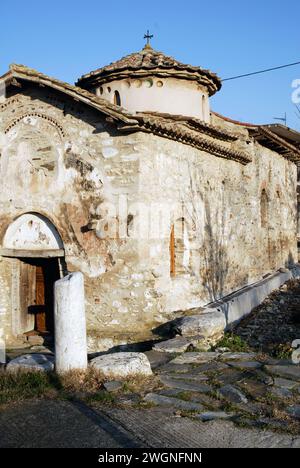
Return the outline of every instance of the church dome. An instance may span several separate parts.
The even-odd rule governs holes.
[[[207,88],[210,96],[216,93],[221,87],[221,81],[217,75],[206,69],[181,63],[173,58],[153,49],[148,44],[140,52],[134,53],[126,56],[115,62],[84,75],[77,81],[76,85],[86,89],[89,89],[97,84],[100,85],[117,79],[119,80],[130,77],[144,77],[150,74],[159,77],[174,77],[181,79],[195,81],[199,84]]]
[[[221,81],[217,75],[208,70],[179,62],[175,59],[155,50],[148,44],[139,52],[131,54],[109,65],[84,75],[77,81],[76,85],[90,91],[115,104],[123,107],[133,112],[157,112],[188,116],[207,121],[209,120],[209,106],[208,97],[216,93],[221,87]]]

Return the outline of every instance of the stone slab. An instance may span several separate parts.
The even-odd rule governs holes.
[[[204,382],[208,380],[208,377],[204,374],[201,373],[197,374],[189,373],[186,373],[182,374],[161,374],[164,375],[173,379],[174,380],[181,380],[197,382]]]
[[[293,393],[289,390],[290,389],[277,387],[273,387],[268,390],[273,396],[283,399],[288,399],[293,397]]]
[[[292,380],[282,378],[278,377],[277,376],[274,380],[274,385],[278,387],[285,388],[290,390],[296,387],[297,386],[297,382]]]
[[[185,353],[180,356],[177,357],[170,362],[170,364],[190,364],[205,363],[219,358],[219,353],[215,352],[188,352],[190,353]]]
[[[160,406],[171,407],[175,409],[179,409],[185,411],[202,411],[204,407],[200,404],[187,401],[176,398],[168,397],[160,394],[150,393],[145,396],[144,401],[155,404]]]
[[[153,350],[158,352],[171,353],[182,353],[186,351],[190,348],[192,349],[200,345],[203,340],[203,336],[197,336],[193,337],[178,337],[158,343],[153,346]]]
[[[125,378],[129,376],[139,375],[144,376],[151,376],[152,372],[150,364],[148,359],[145,354],[132,352],[132,353],[121,352],[119,353],[106,354],[95,358],[91,360],[90,365],[94,367],[100,371],[105,377],[110,378]]]
[[[117,392],[123,388],[123,382],[117,381],[108,381],[110,382],[106,382],[104,385],[105,390],[111,393]]]
[[[54,356],[49,354],[26,354],[13,359],[8,363],[6,367],[7,371],[15,371],[22,370],[35,371],[50,372],[54,370]]]
[[[218,419],[230,419],[235,415],[221,411],[215,411],[217,412],[209,411],[208,412],[204,412],[200,414],[195,416],[198,420],[199,419],[204,422],[208,421],[212,421]]]
[[[244,360],[246,361],[255,359],[256,356],[258,356],[254,353],[242,352],[223,352],[225,353],[220,353],[219,359],[223,361],[223,360],[227,361],[232,360],[236,360],[240,361]]]
[[[269,373],[285,378],[291,379],[299,382],[300,380],[300,365],[294,365],[290,364],[292,365],[269,365],[265,366],[265,368]]]
[[[206,308],[199,315],[185,316],[178,319],[174,321],[174,328],[179,335],[184,336],[192,336],[201,335],[205,338],[208,338],[216,336],[221,337],[224,330],[226,326],[225,314],[217,309],[210,309]]]
[[[294,418],[298,420],[300,420],[300,405],[294,405],[288,408],[288,413]]]
[[[247,397],[238,389],[233,386],[229,384],[220,388],[219,393],[228,400],[234,403],[247,403],[248,401]]]
[[[262,367],[262,364],[256,361],[227,361],[227,364],[231,367],[245,369],[258,369]]]
[[[172,388],[180,389],[186,391],[196,392],[203,393],[210,393],[213,389],[208,385],[204,383],[199,383],[182,380],[173,379],[169,377],[165,376],[160,376],[160,381],[165,385]]]

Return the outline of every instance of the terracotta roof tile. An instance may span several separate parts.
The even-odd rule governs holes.
[[[192,118],[155,113],[132,113],[121,107],[114,105],[99,97],[83,89],[55,79],[22,65],[11,65],[9,72],[0,77],[0,81],[4,81],[8,84],[20,81],[27,81],[41,85],[48,86],[54,90],[61,92],[93,108],[114,120],[119,130],[125,132],[134,132],[138,131],[150,133],[181,142],[207,152],[218,157],[237,161],[243,164],[251,162],[251,154],[244,148],[240,149],[240,143],[236,134],[222,128]],[[275,152],[283,149],[287,151],[282,155],[295,162],[300,161],[300,151],[293,145],[280,138],[269,129],[259,126],[255,128],[254,138],[258,140],[261,134],[268,143],[276,144]]]
[[[139,76],[145,76],[150,73],[157,76],[170,76],[182,79],[194,80],[207,87],[211,96],[221,88],[221,81],[217,75],[206,69],[182,63],[173,58],[153,49],[150,47],[145,47],[142,51],[128,55],[109,65],[95,70],[89,73],[84,75],[78,80],[77,85],[84,87],[94,86],[97,82],[98,85],[116,79],[122,79],[126,77]]]

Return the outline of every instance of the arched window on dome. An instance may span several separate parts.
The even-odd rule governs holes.
[[[118,106],[121,106],[121,100],[119,92],[116,90],[114,93],[114,104]]]
[[[201,100],[202,106],[202,117],[204,121],[206,117],[206,99],[205,95],[202,95],[202,102]]]

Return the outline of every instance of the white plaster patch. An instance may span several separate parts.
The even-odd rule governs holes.
[[[126,155],[122,155],[121,157],[122,161],[135,161],[139,159],[139,156],[135,154],[130,154]]]
[[[151,299],[152,297],[151,293],[149,292],[151,291],[145,291],[144,293],[144,297],[147,299]]]
[[[113,139],[111,138],[107,138],[103,140],[102,141],[102,145],[105,146],[112,146],[113,144]]]
[[[80,132],[80,136],[83,137],[89,137],[89,131],[87,130],[81,130]]]
[[[52,224],[45,218],[39,215],[33,214],[26,214],[21,216],[10,225],[6,232],[3,243],[3,248],[14,249],[22,249],[41,250],[45,249],[50,250],[62,249],[63,245],[58,233]]]
[[[117,320],[113,320],[108,324],[111,325],[118,325],[121,323]]]
[[[144,275],[139,273],[135,273],[131,275],[131,278],[135,281],[139,281],[143,280],[144,276]]]
[[[94,168],[92,172],[90,172],[87,176],[87,180],[93,181],[94,183],[98,185],[102,185],[102,181],[103,177],[102,176],[98,170],[99,169]]]
[[[133,291],[131,291],[130,294],[131,297],[138,297],[138,294]]]
[[[102,153],[103,157],[107,159],[110,158],[115,157],[119,153],[117,149],[115,148],[109,147],[105,147],[103,148],[102,149]]]
[[[161,245],[154,245],[150,247],[150,256],[153,257],[154,257],[161,254],[161,249],[162,251]]]

